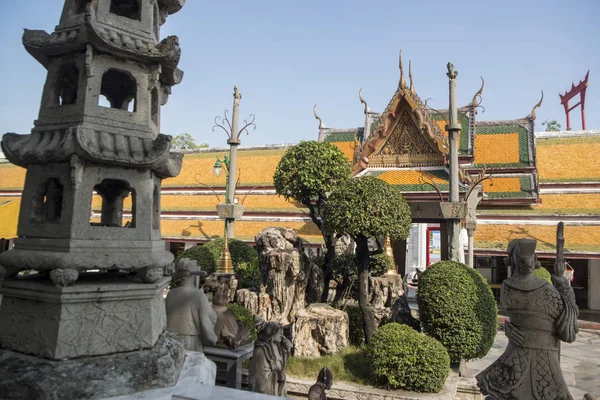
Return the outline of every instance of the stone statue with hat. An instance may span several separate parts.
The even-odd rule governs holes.
[[[197,265],[196,261],[187,258],[183,258],[178,261],[175,272],[180,279],[180,286],[170,290],[165,300],[167,319],[167,330],[177,334],[183,340],[187,351],[202,351],[204,345],[215,345],[217,338],[214,331],[217,317],[205,294],[195,286],[194,276],[206,277],[206,272],[201,270]]]
[[[560,341],[571,343],[576,339],[578,310],[573,291],[564,275],[564,260],[562,256],[562,246],[564,242],[562,235],[562,222],[558,228],[557,258],[552,279],[552,284],[533,275],[536,259],[535,250],[537,241],[530,239],[513,239],[508,246],[508,264],[514,269],[514,275],[502,283],[500,305],[507,311],[510,321],[505,324],[505,333],[510,341],[504,353],[491,365],[477,376],[477,382],[483,394],[489,395],[493,399],[512,399],[565,400],[572,399],[560,368]]]

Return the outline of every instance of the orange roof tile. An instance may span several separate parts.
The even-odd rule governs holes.
[[[380,179],[392,185],[418,185],[423,183],[432,181],[438,184],[447,184],[448,180],[439,177],[428,171],[410,170],[390,170],[384,172],[377,176]]]
[[[501,249],[505,250],[510,240],[525,237],[538,240],[537,251],[554,251],[556,240],[556,226],[548,225],[528,225],[524,224],[520,225],[500,224],[478,224],[474,237],[475,248],[480,249]],[[577,226],[565,225],[565,253],[572,252],[600,252],[600,226]]]
[[[209,239],[216,236],[222,236],[224,231],[224,222],[221,220],[177,220],[163,219],[161,222],[161,234],[163,238],[169,239],[200,240]],[[283,227],[295,230],[300,237],[310,243],[320,243],[323,241],[321,231],[311,222],[282,222],[260,221],[253,221],[237,220],[234,225],[235,239],[253,241],[255,236],[265,228],[274,227]]]
[[[22,190],[25,181],[26,169],[15,165],[10,163],[0,163],[0,190]]]
[[[516,177],[492,177],[492,179],[483,181],[484,192],[517,192],[521,191],[521,182],[520,178]]]
[[[595,137],[574,137],[546,139],[536,139],[537,166],[539,174],[540,182],[591,181],[597,182],[600,181],[600,141],[600,136]]]
[[[541,194],[540,198],[541,202],[527,207],[511,207],[495,208],[477,207],[477,215],[578,215],[600,215],[600,193],[580,194],[572,193],[566,194]]]
[[[204,193],[200,195],[181,195],[163,194],[161,197],[161,211],[216,211],[216,205],[224,201],[224,196],[220,195],[220,201],[213,193],[207,194]],[[237,196],[241,205],[245,206],[246,211],[265,211],[302,212],[307,212],[308,210],[300,204],[286,201],[284,198],[274,194],[260,195],[250,194],[246,196],[244,193]]]
[[[474,164],[478,165],[489,164],[494,164],[517,163],[520,161],[519,145],[519,135],[516,131],[515,133],[495,134],[476,135],[475,138]]]
[[[258,185],[269,186],[273,186],[273,176],[276,168],[281,158],[287,150],[286,148],[278,148],[274,149],[268,149],[250,150],[239,149],[237,153],[238,185],[247,186],[254,186]],[[163,187],[201,187],[198,181],[206,185],[213,187],[224,187],[226,182],[225,172],[218,178],[213,175],[213,168],[217,156],[222,159],[226,153],[214,151],[215,152],[188,153],[184,155],[181,173],[176,177],[167,179],[163,181]]]
[[[331,145],[332,144],[339,148],[347,159],[352,162],[354,157],[355,146],[354,142],[331,142]]]

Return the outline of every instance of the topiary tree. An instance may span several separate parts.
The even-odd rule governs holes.
[[[400,190],[375,177],[365,176],[346,181],[336,187],[329,197],[324,215],[326,230],[350,235],[356,243],[355,260],[358,272],[358,290],[359,304],[363,318],[365,331],[365,340],[367,344],[375,331],[375,324],[373,311],[368,303],[368,278],[372,254],[369,250],[368,243],[370,238],[377,240],[379,244],[379,239],[388,236],[392,239],[404,239],[408,238],[411,221],[410,209]],[[380,244],[376,252],[382,252],[383,248]]]
[[[493,344],[497,329],[497,308],[495,299],[488,284],[478,271],[461,263],[450,261],[442,261],[432,265],[419,276],[417,300],[420,318],[424,332],[441,342],[447,349],[452,362],[458,362],[462,359],[475,359],[485,356]]]
[[[332,269],[330,263],[335,254],[334,243],[334,232],[325,230],[322,215],[328,196],[335,186],[350,178],[351,173],[350,164],[340,149],[331,143],[321,143],[313,141],[304,141],[293,147],[283,156],[278,165],[273,178],[276,192],[287,200],[293,200],[302,204],[309,209],[309,214],[313,222],[321,230],[326,248],[323,265],[324,289],[321,301],[326,302],[328,297],[329,283],[332,277]]]
[[[204,245],[197,245],[190,248],[181,253],[175,260],[175,264],[180,258],[188,258],[196,261],[198,266],[209,274],[213,273],[217,267],[218,257],[216,260],[212,253],[206,244]]]
[[[442,390],[449,373],[450,361],[447,351],[441,343],[434,339],[414,330],[408,326],[395,323],[390,323],[380,327],[373,336],[367,348],[367,357],[370,367],[370,373],[375,384],[384,385],[392,389],[402,388],[408,390],[419,392],[438,392]]]

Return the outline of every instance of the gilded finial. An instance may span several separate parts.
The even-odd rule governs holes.
[[[234,86],[234,95],[233,93],[234,99],[234,103],[240,104],[239,103],[242,97],[242,95],[239,91],[237,87],[238,86]]]
[[[313,113],[315,117],[319,122],[319,129],[321,129],[326,128],[326,127],[319,116],[317,115],[316,110],[316,105],[317,107],[316,103],[313,108]]]
[[[541,94],[541,98],[538,103],[534,106],[529,116],[531,118],[534,120],[536,119],[536,109],[540,107],[542,104],[544,96],[543,91],[542,89]]]
[[[399,62],[400,76],[400,80],[399,84],[400,88],[406,88],[406,82],[404,76],[402,58],[402,51],[400,51],[399,56]]]
[[[416,93],[413,82],[412,70],[411,65],[411,60],[409,60],[409,76],[410,92],[414,94]]]
[[[473,108],[474,108],[478,107],[481,103],[481,97],[483,92],[484,86],[484,81],[483,77],[480,77],[482,82],[482,84],[479,90],[474,94],[471,104]]]
[[[459,72],[454,69],[454,65],[450,62],[448,62],[447,67],[448,71],[447,74],[448,78],[452,79],[456,79],[457,76]]]
[[[362,90],[362,88],[360,88],[359,93],[359,97],[360,101],[364,106],[364,114],[372,113],[372,111],[364,99],[361,94]]]

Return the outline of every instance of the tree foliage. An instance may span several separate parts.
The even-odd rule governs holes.
[[[361,237],[372,238],[382,238],[388,235],[392,240],[408,238],[411,223],[410,208],[399,189],[379,179],[369,176],[365,176],[349,180],[338,186],[331,194],[324,214],[328,229],[341,234],[348,234],[354,239]]]
[[[387,236],[393,239],[404,239],[408,238],[411,222],[410,208],[399,189],[390,185],[383,181],[371,176],[365,176],[348,180],[337,186],[329,197],[324,213],[325,231],[350,235],[356,244],[355,261],[358,272],[358,289],[359,305],[363,318],[366,344],[375,332],[375,323],[373,311],[368,303],[369,270],[373,264],[373,255],[369,249],[368,242],[371,237],[379,241]],[[380,253],[384,249],[379,245],[376,251]]]
[[[196,144],[194,138],[188,133],[184,133],[177,135],[172,138],[171,145],[172,149],[177,150],[185,150],[203,148],[207,148],[209,147],[207,143]]]
[[[557,131],[561,131],[561,124],[556,121],[558,120],[546,120],[540,124],[543,126],[545,126],[545,130],[546,132]]]
[[[276,192],[287,200],[293,200],[299,202],[309,209],[311,219],[321,231],[325,242],[326,250],[322,266],[324,279],[324,288],[321,301],[326,302],[328,297],[329,283],[332,278],[332,268],[329,261],[333,259],[334,249],[333,239],[335,231],[325,231],[322,215],[329,194],[335,186],[347,181],[351,175],[350,164],[340,149],[331,143],[308,141],[304,141],[293,147],[283,156],[278,165],[273,178]]]

